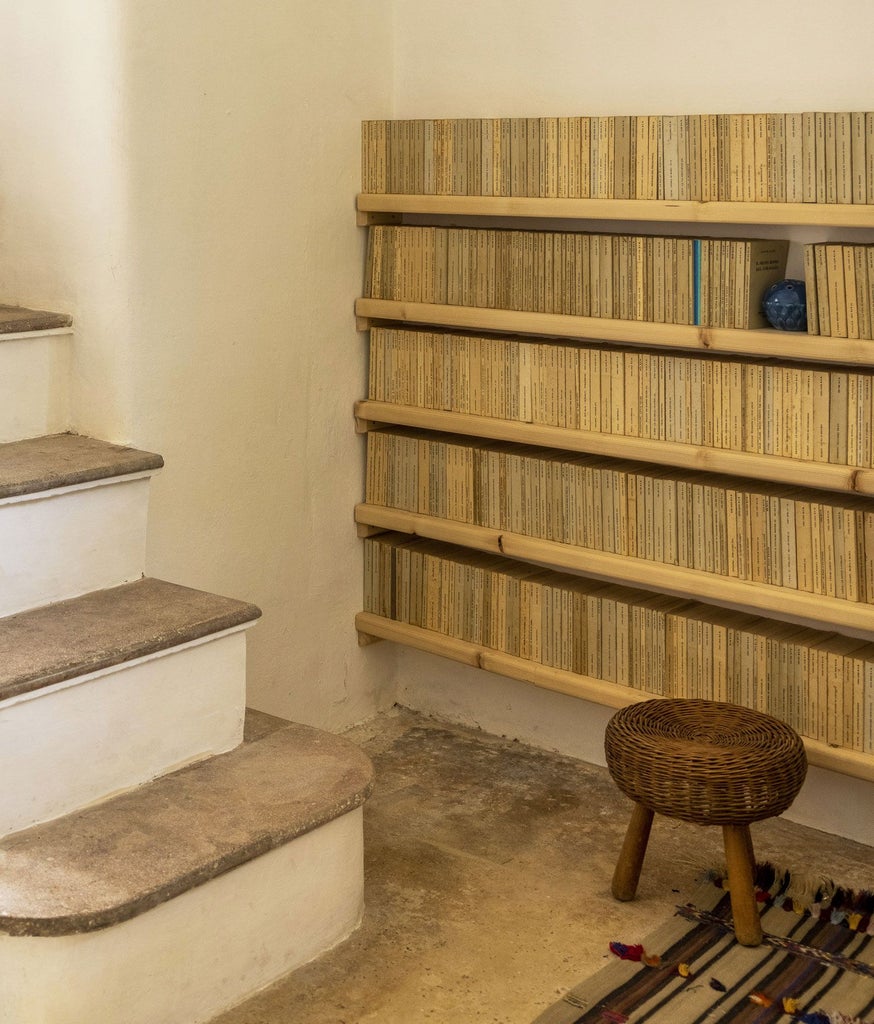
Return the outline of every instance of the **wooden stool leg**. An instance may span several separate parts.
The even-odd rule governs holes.
[[[748,826],[724,825],[723,831],[728,877],[728,881],[736,938],[739,943],[746,946],[758,946],[762,940],[762,928],[754,891],[754,862],[752,842]]]
[[[639,803],[635,803],[612,882],[612,894],[617,900],[628,901],[634,898],[638,884],[653,820],[653,811]]]

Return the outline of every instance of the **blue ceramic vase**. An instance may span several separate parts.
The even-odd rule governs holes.
[[[765,292],[762,302],[762,310],[769,323],[776,329],[798,332],[807,331],[806,290],[804,281],[788,279],[772,284]]]

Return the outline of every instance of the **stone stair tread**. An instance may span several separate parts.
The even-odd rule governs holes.
[[[147,578],[0,618],[0,699],[6,699],[89,673],[162,651],[257,619],[261,613],[255,605],[151,578]]]
[[[0,840],[0,934],[54,936],[89,932],[127,920],[264,853],[317,828],[364,803],[372,785],[372,767],[367,757],[348,740],[306,726],[290,724],[266,737],[168,775],[105,802]]]
[[[163,459],[160,455],[71,433],[62,433],[0,444],[0,498],[36,493],[62,487],[160,469],[163,465]]]
[[[53,330],[69,327],[72,323],[72,318],[66,314],[6,305],[0,305],[0,335],[9,334]]]

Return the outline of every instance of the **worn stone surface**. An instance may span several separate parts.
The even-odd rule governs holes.
[[[229,753],[186,768],[96,806],[7,837],[0,844],[0,932],[16,935],[62,935],[94,930],[130,918],[324,824],[361,805],[370,791],[373,770],[367,757],[349,740],[304,726],[288,724]]]
[[[257,619],[261,613],[255,605],[148,578],[95,592],[0,619],[0,699],[5,699],[68,679],[162,651]]]
[[[349,732],[372,758],[377,772],[374,794],[365,807],[366,905],[363,927],[346,943],[218,1018],[216,1024],[525,1024],[609,958],[607,943],[612,940],[638,942],[693,889],[702,870],[722,861],[720,830],[657,818],[637,899],[623,905],[610,897],[610,881],[631,805],[614,787],[605,769],[401,711]],[[872,884],[872,849],[776,819],[751,826],[759,857],[833,876],[859,887]]]
[[[72,318],[66,314],[43,311],[5,305],[0,305],[0,335],[53,330],[69,327],[72,323]]]
[[[0,444],[0,498],[36,493],[56,488],[159,469],[163,466],[163,458],[159,455],[74,434],[64,433]]]

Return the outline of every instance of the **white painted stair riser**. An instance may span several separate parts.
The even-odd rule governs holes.
[[[70,428],[69,390],[71,346],[70,329],[36,334],[0,337],[0,379],[3,383],[3,400],[0,404],[0,443],[64,432]]]
[[[149,483],[149,474],[135,475],[0,500],[0,617],[140,578],[144,572]]]
[[[0,836],[60,816],[150,780],[193,761],[232,749],[242,741],[245,706],[246,625],[153,655],[2,702],[0,712]]]
[[[359,924],[363,907],[363,857],[362,810],[360,806],[321,827],[126,922],[94,933],[53,938],[0,936],[0,1024],[201,1024],[345,939]]]

